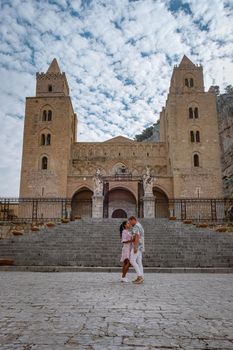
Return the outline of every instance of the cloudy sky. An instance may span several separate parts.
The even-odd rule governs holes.
[[[227,84],[233,84],[233,0],[211,0],[91,0],[52,0],[48,1],[24,0],[0,0],[0,75],[1,79],[0,90],[0,129],[1,141],[0,164],[0,196],[17,196],[18,192],[22,146],[25,100],[25,96],[35,96],[35,75],[37,71],[46,71],[51,60],[56,57],[62,71],[65,71],[69,82],[73,104],[79,119],[78,141],[101,141],[121,134],[132,138],[157,120],[161,109],[165,102],[173,67],[186,54],[195,63],[201,63],[204,67],[206,90],[211,84],[219,85],[222,91]]]

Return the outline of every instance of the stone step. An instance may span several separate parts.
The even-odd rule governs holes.
[[[122,220],[110,219],[98,220],[88,219],[57,226],[51,230],[46,228],[38,232],[22,236],[0,241],[0,258],[10,258],[14,260],[16,265],[21,266],[25,265],[32,266],[40,265],[63,266],[120,266],[121,247],[119,231],[119,226]],[[144,255],[144,265],[151,267],[157,266],[168,267],[182,266],[192,267],[205,266],[216,267],[226,267],[233,266],[233,235],[217,233],[209,229],[199,229],[191,225],[185,225],[180,222],[171,222],[165,219],[152,219],[148,220],[144,219],[142,223],[145,229],[145,235],[146,251]]]

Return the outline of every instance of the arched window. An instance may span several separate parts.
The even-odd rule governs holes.
[[[42,119],[42,121],[46,121],[47,119],[47,111],[45,110],[43,110]]]
[[[196,106],[194,109],[194,116],[196,120],[198,117],[198,109]]]
[[[192,119],[193,119],[193,111],[192,107],[189,107],[189,118]]]
[[[45,145],[45,134],[41,134],[41,145]]]
[[[194,168],[195,167],[199,167],[199,155],[198,154],[194,154],[193,159]]]
[[[195,142],[194,133],[193,131],[190,131],[190,136],[191,142]]]
[[[190,132],[190,139],[192,143],[196,142],[199,143],[200,141],[200,131],[195,131],[195,133],[192,129]]]
[[[46,141],[46,145],[51,145],[51,134],[47,134]]]
[[[50,109],[44,109],[42,112],[42,121],[51,121],[52,119],[52,110]]]
[[[52,111],[50,110],[48,110],[48,121],[51,121],[52,119]]]
[[[190,87],[188,88],[193,87],[194,87],[194,82],[193,78],[185,78],[185,86]]]
[[[44,170],[48,169],[48,159],[45,155],[44,157],[43,155],[42,160],[41,168]]]
[[[50,83],[48,86],[48,91],[51,92],[52,90],[52,85]]]

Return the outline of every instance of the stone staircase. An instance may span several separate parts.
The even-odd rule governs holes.
[[[120,266],[121,247],[119,233],[119,226],[122,220],[116,219],[86,219],[59,225],[52,229],[45,229],[39,232],[0,241],[0,259],[13,259],[16,266],[90,266],[115,267]],[[186,225],[180,222],[169,221],[166,219],[142,219],[141,222],[145,230],[145,243],[146,251],[144,254],[144,267],[233,267],[233,234],[225,233],[218,233],[205,228],[201,229],[191,225]]]

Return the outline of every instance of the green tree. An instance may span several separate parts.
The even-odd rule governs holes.
[[[141,134],[137,134],[135,137],[136,141],[140,142],[144,140],[149,138],[149,137],[153,135],[153,131],[154,127],[152,126],[149,127],[143,130]]]
[[[233,96],[233,86],[231,85],[229,85],[225,87],[225,93],[228,94],[232,94]]]

